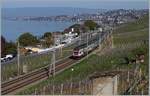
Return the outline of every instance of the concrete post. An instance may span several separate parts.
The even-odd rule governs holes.
[[[27,65],[23,65],[23,73],[27,73],[28,70]]]

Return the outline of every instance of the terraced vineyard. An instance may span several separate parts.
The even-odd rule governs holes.
[[[127,24],[123,26],[122,26],[114,31],[114,44],[116,49],[124,49],[129,51],[130,52],[131,50],[131,55],[124,55],[127,56],[132,59],[135,58],[136,58],[136,54],[144,54],[144,62],[142,63],[140,63],[139,68],[140,70],[138,71],[143,70],[141,71],[142,75],[142,78],[145,78],[138,84],[137,84],[135,88],[134,87],[130,93],[124,93],[126,94],[141,95],[145,94],[144,95],[148,94],[148,87],[149,79],[148,81],[149,63],[149,59],[148,61],[149,55],[148,56],[149,50],[149,22],[149,18],[147,14],[146,16],[145,16],[139,20],[135,22]],[[127,84],[126,82],[125,84]],[[146,82],[148,83],[145,83]],[[144,86],[141,86],[142,85]]]

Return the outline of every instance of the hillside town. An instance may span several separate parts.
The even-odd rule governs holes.
[[[106,24],[112,26],[116,25],[117,24],[121,24],[126,23],[130,21],[130,22],[138,19],[143,15],[146,14],[148,14],[148,9],[137,10],[131,9],[127,10],[123,9],[120,9],[116,10],[110,10],[103,12],[98,12],[94,14],[85,13],[79,14],[78,13],[73,15],[66,15],[50,16],[44,16],[38,17],[32,16],[16,17],[5,17],[5,19],[13,20],[17,21],[15,20],[33,21],[52,21],[69,22],[74,22],[81,23],[87,20],[92,20],[98,23],[99,24]]]

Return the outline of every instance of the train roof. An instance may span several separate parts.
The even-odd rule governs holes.
[[[106,35],[108,35],[110,32],[101,32],[102,33],[95,36],[95,37],[90,40],[88,43],[88,45],[92,44],[92,43],[95,43],[96,41],[99,42],[99,43],[102,42]],[[76,47],[76,48],[74,48],[75,50],[82,49],[82,48],[85,48],[87,46],[87,42],[86,42]],[[99,42],[99,39],[100,39],[100,42]]]
[[[84,43],[80,45],[73,49],[75,49],[76,50],[84,48],[87,46],[87,42],[85,43]],[[89,41],[88,44],[88,45],[92,45],[90,44],[95,43],[99,41],[99,38],[98,37],[94,39]]]

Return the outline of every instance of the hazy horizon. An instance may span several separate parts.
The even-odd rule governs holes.
[[[60,6],[56,7],[58,6],[54,7],[49,7],[47,6],[43,7],[45,6],[40,6],[38,7],[2,7],[2,9],[15,9],[28,8],[68,8],[81,9],[87,9],[91,10],[89,9],[93,10],[91,9],[96,10],[116,10],[121,9],[128,10],[132,9],[130,10],[134,9],[133,10],[135,9],[136,10],[146,9],[150,9],[148,8],[118,8],[110,9],[104,8],[106,9],[102,8],[89,8],[75,7],[58,7]]]
[[[75,0],[2,0],[2,8],[18,8],[35,7],[65,7],[80,8],[97,9],[147,9],[149,8],[148,4],[148,0],[121,0],[123,1],[117,0],[105,0],[107,1],[101,0],[81,0],[83,1]]]

